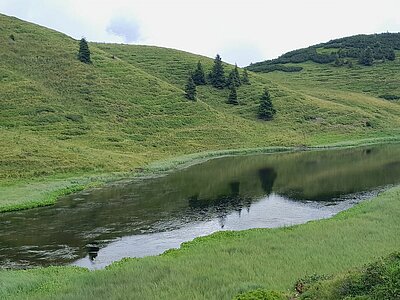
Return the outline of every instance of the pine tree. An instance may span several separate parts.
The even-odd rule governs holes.
[[[236,65],[234,70],[233,68],[229,74],[228,79],[226,81],[226,85],[227,87],[231,87],[231,85],[235,85],[235,87],[239,87],[241,85],[241,81],[239,75],[239,73]]]
[[[239,87],[239,84],[234,71],[233,69],[229,74],[229,75],[226,81],[226,85],[229,89],[233,84],[236,88]]]
[[[225,87],[225,78],[224,71],[221,58],[219,54],[217,54],[215,60],[214,59],[214,64],[211,75],[211,82],[213,86],[217,88],[222,89]]]
[[[196,85],[205,85],[206,83],[206,79],[205,75],[204,70],[200,61],[198,61],[197,67],[194,73],[193,74],[193,80]]]
[[[261,97],[260,102],[259,110],[258,115],[260,119],[265,120],[271,120],[275,114],[277,112],[276,111],[273,106],[269,92],[266,88],[264,91],[264,92]]]
[[[367,66],[372,66],[373,62],[373,58],[372,51],[370,47],[367,47],[361,54],[359,58],[359,63],[364,65]]]
[[[247,84],[251,84],[250,83],[248,75],[247,69],[244,69],[242,78],[241,80],[242,84],[249,85]]]
[[[79,42],[79,46],[78,59],[82,62],[88,64],[90,64],[91,63],[90,52],[88,44],[85,38],[82,38]]]
[[[236,63],[235,65],[234,72],[237,86],[240,86],[242,84],[241,81],[238,68]]]
[[[237,92],[236,88],[234,84],[233,83],[230,87],[230,92],[228,98],[228,102],[229,104],[238,105],[239,103],[237,97]]]
[[[196,100],[196,94],[197,94],[196,90],[196,86],[194,82],[192,74],[189,74],[187,83],[185,87],[185,95],[187,99],[194,101]]]

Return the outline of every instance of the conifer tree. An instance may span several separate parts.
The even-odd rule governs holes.
[[[186,82],[185,91],[185,95],[187,99],[194,101],[196,100],[196,96],[197,92],[196,90],[196,86],[194,82],[192,74],[189,74],[187,84]]]
[[[228,98],[228,102],[229,104],[238,105],[239,103],[237,97],[237,92],[236,87],[233,83],[230,87],[230,92]]]
[[[200,61],[198,61],[197,67],[194,73],[193,74],[193,80],[196,85],[205,85],[206,83],[206,79],[205,75],[204,70]]]
[[[90,64],[91,63],[90,52],[88,44],[85,38],[82,38],[79,42],[79,46],[78,59],[82,62],[88,64]]]
[[[239,87],[241,85],[241,81],[239,75],[240,77],[237,66],[235,64],[235,68],[231,70],[228,77],[226,81],[226,85],[227,87],[231,87],[231,85],[235,85],[235,87]]]
[[[269,92],[266,88],[261,96],[259,110],[258,115],[260,119],[265,120],[271,120],[275,114],[277,112],[276,111],[273,106]]]
[[[215,60],[214,59],[214,64],[210,78],[211,80],[212,85],[217,88],[222,89],[225,87],[225,78],[224,71],[221,58],[219,54],[217,54]]]
[[[244,69],[242,78],[241,80],[242,84],[246,84],[246,85],[250,84],[249,78],[248,75],[247,69]]]
[[[235,64],[234,72],[237,86],[240,86],[242,84],[241,81],[238,68],[237,64]]]
[[[239,87],[239,84],[234,71],[233,69],[229,74],[229,75],[226,81],[226,85],[229,89],[233,84],[235,87]]]

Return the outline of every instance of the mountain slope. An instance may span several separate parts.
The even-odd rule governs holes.
[[[355,63],[362,56],[367,48],[369,48],[372,60],[384,61],[387,60],[391,61],[395,60],[395,54],[394,50],[400,50],[400,33],[383,33],[379,34],[372,34],[368,35],[362,34],[333,40],[308,47],[288,52],[275,59],[255,63],[248,66],[248,69],[257,72],[269,72],[277,70],[288,72],[298,72],[302,70],[301,65],[287,65],[291,63],[296,64],[310,61],[321,64],[325,64],[334,63],[338,66],[344,64],[352,66],[355,58]]]
[[[70,178],[78,175],[130,171],[154,161],[202,151],[282,145],[288,146],[307,145],[398,135],[400,124],[400,106],[398,102],[379,99],[380,93],[398,93],[399,59],[369,69],[355,68],[351,70],[351,78],[347,78],[347,69],[309,63],[303,72],[283,75],[278,73],[260,74],[249,72],[251,84],[238,88],[239,106],[226,105],[228,90],[216,90],[209,85],[198,87],[198,102],[186,101],[183,91],[188,72],[194,69],[200,59],[208,73],[213,63],[212,59],[176,50],[145,46],[90,43],[93,65],[84,65],[76,59],[78,42],[58,32],[0,14],[0,139],[0,187],[3,191],[0,201],[0,205],[20,199],[13,194],[16,185],[33,179],[46,182],[56,177]],[[265,86],[270,89],[274,105],[278,112],[273,121],[265,122],[256,119],[259,98]],[[234,67],[226,64],[224,70],[229,71]]]

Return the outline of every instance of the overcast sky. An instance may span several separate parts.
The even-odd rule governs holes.
[[[217,53],[221,54],[223,60],[243,66],[247,65],[251,62],[274,58],[288,51],[336,38],[360,33],[391,32],[400,32],[400,0],[337,0],[333,1],[313,0],[241,0],[125,0],[0,0],[0,12],[39,24],[65,33],[77,39],[83,37],[91,41],[155,45],[183,50],[212,57]]]

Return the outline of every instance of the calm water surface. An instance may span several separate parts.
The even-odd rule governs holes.
[[[342,150],[318,151],[220,158],[157,178],[141,180],[122,184],[115,184],[65,197],[54,206],[10,213],[0,214],[0,268],[25,268],[35,266],[60,265],[72,264],[93,269],[100,268],[124,257],[139,257],[158,254],[168,249],[178,247],[182,242],[220,230],[239,230],[251,228],[269,228],[304,223],[311,220],[329,217],[375,195],[386,188],[400,183],[400,144]]]

